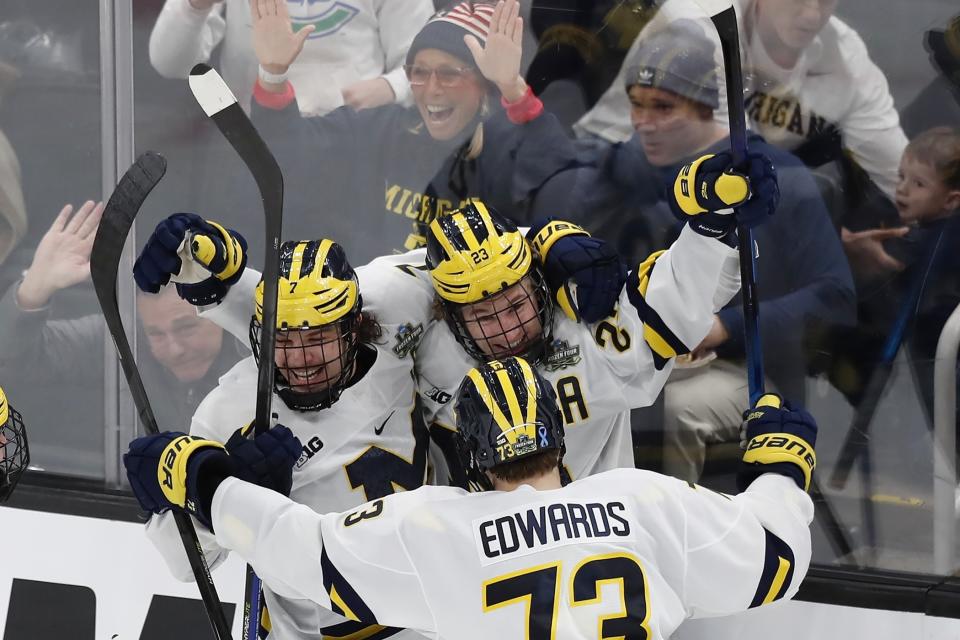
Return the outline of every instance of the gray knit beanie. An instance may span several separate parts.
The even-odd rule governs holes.
[[[680,19],[672,22],[663,29],[643,39],[638,50],[629,62],[625,80],[627,91],[635,85],[664,89],[716,110],[719,105],[718,78],[715,57],[715,44],[707,38],[699,24],[689,19]]]

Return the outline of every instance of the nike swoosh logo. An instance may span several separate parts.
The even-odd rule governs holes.
[[[375,433],[376,435],[380,435],[385,427],[386,424],[395,412],[395,410],[393,410],[383,422],[380,426],[379,428],[375,428]]]

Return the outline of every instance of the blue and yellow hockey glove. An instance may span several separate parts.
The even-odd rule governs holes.
[[[210,529],[210,509],[213,496],[222,481],[231,476],[289,495],[293,469],[302,452],[302,445],[289,429],[281,424],[251,439],[247,437],[252,431],[249,426],[235,432],[226,445],[177,432],[166,432],[139,438],[133,441],[123,459],[131,487],[142,509],[159,514],[175,507],[189,512]]]
[[[179,295],[194,305],[214,304],[222,300],[231,285],[239,279],[246,264],[247,243],[240,234],[192,213],[178,213],[170,216],[158,224],[135,263],[133,273],[138,287],[145,292],[156,293],[171,280],[176,282]],[[185,240],[189,242],[188,250],[182,251]]]
[[[526,236],[541,261],[547,283],[564,313],[573,320],[589,323],[596,322],[613,314],[627,274],[627,269],[611,246],[603,240],[591,237],[584,229],[572,223],[548,218],[533,223]],[[571,282],[576,285],[575,294],[570,289]]]
[[[681,168],[675,180],[670,205],[675,217],[688,223],[693,230],[702,235],[714,238],[724,238],[740,224],[752,228],[762,223],[775,211],[779,201],[779,190],[775,168],[769,158],[759,153],[748,153],[747,175],[734,172],[732,166],[732,156],[728,153],[704,155]]]
[[[143,509],[155,513],[162,513],[175,507],[189,512],[207,527],[211,528],[209,510],[213,495],[222,480],[232,474],[232,464],[230,458],[221,443],[192,436],[179,432],[165,432],[138,438],[131,443],[128,451],[123,457],[128,479],[134,494]]]
[[[778,473],[793,479],[801,489],[808,491],[816,463],[815,447],[817,432],[817,424],[813,417],[804,409],[793,409],[776,394],[766,394],[760,398],[754,408],[744,413],[746,448],[737,476],[737,483],[740,491],[745,490],[756,478],[765,473]]]

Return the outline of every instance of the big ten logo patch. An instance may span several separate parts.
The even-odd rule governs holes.
[[[446,404],[452,399],[452,395],[436,387],[434,387],[425,393],[426,397],[439,404]]]
[[[316,436],[312,436],[302,447],[301,455],[297,462],[296,467],[298,469],[302,468],[311,458],[323,448],[323,442]]]

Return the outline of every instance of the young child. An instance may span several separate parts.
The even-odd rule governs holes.
[[[858,272],[858,326],[850,332],[835,336],[832,349],[833,361],[829,370],[831,380],[855,406],[862,400],[862,393],[883,353],[897,354],[902,346],[908,348],[908,358],[929,420],[933,404],[933,364],[940,333],[949,315],[960,302],[960,255],[955,249],[960,244],[960,185],[960,128],[936,127],[917,135],[907,146],[901,158],[895,204],[903,227],[873,230],[866,233],[889,233],[886,238],[876,237],[870,250],[878,252],[889,265],[868,279]],[[853,263],[856,256],[847,254]]]
[[[930,129],[916,136],[904,150],[898,171],[899,180],[895,194],[895,203],[902,222],[908,225],[919,224],[949,216],[960,209],[960,129],[942,126]]]

